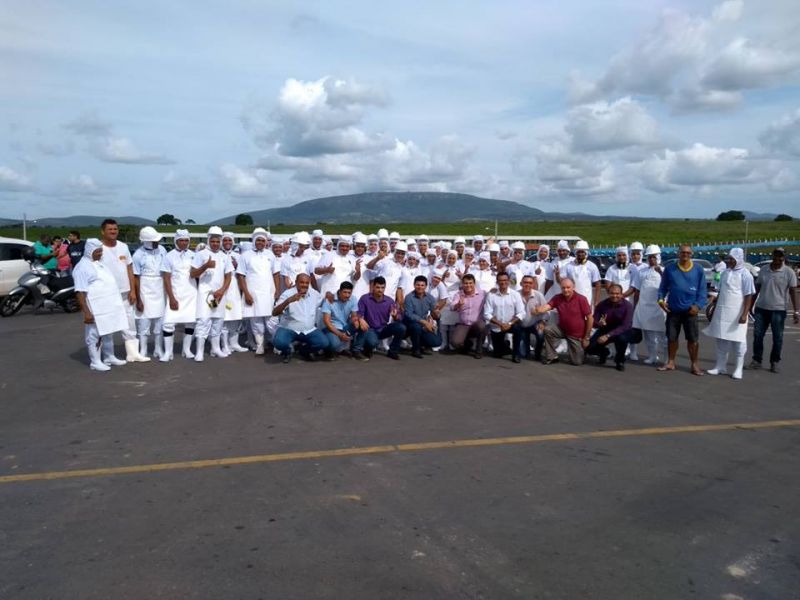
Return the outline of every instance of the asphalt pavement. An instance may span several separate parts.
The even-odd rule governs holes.
[[[88,370],[80,316],[25,312],[0,321],[0,598],[5,599],[442,599],[798,599],[800,590],[800,329],[787,321],[782,374],[745,370],[744,380],[689,374],[685,347],[679,353],[679,372],[667,373],[632,363],[624,373],[592,364],[579,367],[437,355],[393,361],[377,354],[368,364],[351,361],[281,364],[277,358],[243,354],[197,363],[180,358],[171,363],[130,364],[102,374]],[[712,367],[713,340],[702,338],[702,367]]]

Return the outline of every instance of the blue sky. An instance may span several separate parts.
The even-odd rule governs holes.
[[[168,212],[200,222],[225,215],[290,204],[315,197],[366,191],[403,190],[455,191],[520,202],[546,210],[650,216],[712,216],[729,208],[800,214],[800,12],[790,0],[699,2],[632,1],[362,2],[62,2],[3,0],[0,22],[0,217],[36,217],[82,214],[155,216]]]

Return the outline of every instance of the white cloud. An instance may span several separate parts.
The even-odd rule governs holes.
[[[263,197],[267,195],[269,190],[267,185],[260,180],[253,171],[241,168],[231,163],[225,163],[220,169],[220,173],[226,192],[232,196],[237,197]]]
[[[610,192],[616,189],[614,168],[611,162],[601,154],[583,154],[572,152],[568,140],[562,139],[542,140],[533,152],[534,163],[531,174],[541,185],[540,193],[562,193],[572,195],[596,195]]]
[[[772,152],[779,153],[784,153],[796,157],[800,157],[800,108],[791,113],[786,115],[771,125],[759,136],[759,140],[763,147]]]
[[[171,170],[162,178],[162,189],[166,192],[179,196],[188,196],[202,198],[207,198],[211,196],[211,185],[206,181],[200,178],[182,176]]]
[[[17,192],[28,191],[33,189],[33,183],[30,177],[16,171],[9,167],[4,165],[0,165],[0,191]]]
[[[89,137],[106,136],[111,134],[112,127],[111,123],[103,119],[93,112],[85,112],[63,126],[66,129],[77,135],[84,137]]]
[[[108,189],[100,185],[89,175],[83,174],[70,178],[70,179],[67,185],[67,192],[74,195],[87,196],[98,196],[108,194]]]
[[[730,91],[766,87],[787,81],[788,77],[800,71],[800,54],[760,45],[744,38],[737,38],[729,43],[716,57],[706,69],[700,82],[705,88]]]
[[[123,137],[108,137],[103,139],[97,140],[91,145],[91,149],[96,158],[106,162],[110,162],[130,164],[159,164],[163,165],[174,164],[174,161],[162,155],[142,152],[135,146],[131,140]]]
[[[658,142],[658,124],[640,104],[627,96],[610,104],[603,101],[577,107],[571,110],[567,118],[565,129],[570,136],[572,149],[576,151],[598,151],[618,149],[634,145],[650,145]]]
[[[766,171],[758,160],[753,159],[747,149],[733,148],[720,148],[710,147],[700,143],[696,143],[691,147],[677,151],[665,150],[662,155],[655,155],[643,162],[640,169],[643,184],[652,191],[663,192],[671,191],[683,187],[696,187],[712,185],[721,185],[742,184],[763,182],[766,177]]]
[[[69,155],[74,152],[74,144],[70,139],[63,142],[52,142],[42,141],[37,144],[37,149],[44,155],[61,157]]]
[[[767,182],[768,189],[774,192],[784,192],[800,190],[800,177],[797,172],[787,168],[781,168],[774,176],[769,178]]]
[[[744,6],[743,0],[726,0],[714,8],[712,12],[712,18],[717,21],[736,21],[740,19]]]

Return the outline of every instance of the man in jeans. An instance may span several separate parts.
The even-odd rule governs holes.
[[[755,318],[752,360],[749,369],[760,369],[762,364],[765,332],[770,328],[772,332],[772,346],[770,354],[770,370],[774,373],[778,373],[781,356],[784,328],[787,307],[786,296],[791,299],[793,310],[793,323],[800,323],[796,296],[797,278],[791,267],[785,265],[785,253],[783,248],[776,248],[772,254],[772,263],[762,268],[756,281],[757,298],[755,302]]]
[[[336,298],[326,297],[322,305],[322,317],[325,328],[324,332],[330,345],[327,351],[328,356],[334,356],[338,353],[350,357],[350,346],[359,322],[357,301],[352,296],[354,285],[348,281],[342,281],[337,292]]]
[[[438,331],[436,321],[439,317],[441,308],[445,305],[446,300],[437,300],[426,291],[427,285],[427,276],[419,275],[414,278],[414,293],[405,296],[404,303],[404,317],[403,322],[411,340],[412,348],[412,356],[416,358],[422,358],[424,348],[435,348],[442,345],[442,338]]]
[[[299,354],[308,361],[315,360],[316,353],[329,347],[328,341],[323,332],[316,328],[316,312],[322,300],[321,295],[317,291],[310,287],[311,277],[305,273],[299,273],[295,280],[295,286],[286,290],[278,299],[278,303],[271,312],[273,316],[280,317],[279,326],[273,338],[273,346],[281,353],[282,363],[289,363],[291,358],[293,343],[300,342]]]
[[[467,273],[462,277],[461,288],[450,304],[450,308],[459,314],[459,323],[455,326],[450,339],[451,343],[456,350],[463,353],[470,353],[470,340],[475,338],[475,349],[473,353],[474,358],[481,359],[486,327],[483,312],[485,297],[485,292],[477,287],[475,277],[472,273]],[[481,236],[475,236],[477,241],[483,244]]]
[[[387,356],[394,360],[399,360],[399,352],[400,345],[406,334],[406,328],[400,320],[401,312],[395,301],[384,294],[386,287],[386,280],[381,276],[373,278],[371,292],[362,296],[358,303],[359,327],[353,345],[353,357],[362,361],[370,359],[373,350],[381,339],[392,338]]]

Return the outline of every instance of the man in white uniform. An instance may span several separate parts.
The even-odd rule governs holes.
[[[308,233],[303,230],[294,234],[291,239],[291,245],[289,253],[284,256],[281,263],[281,275],[284,287],[287,290],[294,287],[297,276],[301,274],[313,275],[313,261],[311,255],[307,252],[311,242],[311,239]]]
[[[545,296],[548,301],[562,291],[559,283],[560,276],[566,276],[566,268],[574,259],[570,255],[570,248],[567,240],[560,240],[557,245],[556,251],[557,257],[551,266],[545,291]]]
[[[117,240],[119,232],[117,221],[111,219],[105,219],[101,225],[101,240],[103,244],[102,262],[115,278],[122,299],[129,325],[122,333],[127,355],[125,359],[129,362],[148,362],[150,358],[140,355],[134,315],[134,307],[136,300],[135,286],[131,255],[127,245]]]
[[[552,272],[551,274],[552,265],[550,261],[550,249],[548,245],[542,244],[538,247],[536,259],[531,263],[530,270],[530,274],[534,277],[535,281],[534,289],[538,291],[544,295],[548,289],[547,285],[548,279],[552,279]]]
[[[167,300],[163,326],[164,346],[164,353],[160,360],[166,362],[173,359],[174,339],[176,324],[183,324],[182,355],[186,358],[194,358],[191,348],[197,314],[197,283],[190,275],[192,260],[195,252],[188,248],[190,244],[190,235],[188,230],[178,228],[174,238],[175,248],[165,255],[162,265],[162,277]]]
[[[355,272],[355,260],[350,253],[351,239],[347,236],[342,236],[338,239],[336,251],[324,254],[317,263],[314,272],[319,291],[324,298],[328,293],[336,296],[342,282],[347,281],[353,284]]]
[[[114,355],[113,335],[114,331],[123,331],[128,325],[128,321],[116,280],[111,272],[101,261],[104,246],[97,238],[90,238],[85,244],[83,257],[75,267],[73,274],[77,299],[84,316],[84,339],[90,359],[90,370],[105,371],[111,370],[109,365],[117,366],[127,364]]]
[[[268,234],[263,228],[256,228],[252,235],[253,248],[247,252],[241,255],[236,271],[236,275],[243,298],[242,316],[248,320],[254,337],[256,355],[263,355],[265,351],[265,340],[268,332],[267,324],[272,315],[275,300],[278,295],[276,291],[280,283],[280,267],[272,252],[267,249]]]
[[[159,358],[163,355],[163,336],[162,332],[165,307],[165,298],[162,271],[163,261],[166,255],[166,250],[159,243],[163,236],[152,227],[147,225],[141,229],[139,238],[142,244],[135,252],[132,258],[132,264],[137,301],[135,316],[139,341],[139,353],[143,356],[148,357],[148,339],[151,329],[155,337],[154,357]]]
[[[516,241],[511,246],[512,255],[510,261],[505,262],[505,272],[509,274],[511,288],[519,292],[522,288],[522,280],[524,276],[530,274],[531,264],[525,260],[525,244],[520,241]]]
[[[404,294],[402,276],[407,250],[405,242],[398,241],[395,245],[394,253],[390,256],[382,251],[367,264],[368,268],[374,271],[375,275],[383,277],[386,281],[384,294],[395,301],[398,306],[402,306],[404,301]]]
[[[655,365],[666,356],[665,313],[658,304],[658,292],[662,277],[662,268],[660,264],[660,248],[656,245],[649,245],[646,250],[647,260],[647,266],[639,271],[637,284],[638,298],[633,319],[633,328],[641,330],[648,352],[648,357],[643,364]]]
[[[599,268],[593,263],[588,260],[589,250],[588,243],[580,239],[575,246],[575,260],[566,267],[566,275],[575,283],[575,292],[580,294],[587,298],[593,310],[599,300],[600,278]]]
[[[220,341],[220,348],[224,354],[229,355],[233,352],[247,352],[248,350],[239,344],[239,337],[242,320],[242,297],[236,276],[232,274],[231,283],[224,298],[225,308],[225,313]],[[235,235],[231,232],[224,232],[222,238],[222,251],[229,257],[235,274],[240,256],[240,251],[235,248]]]
[[[640,242],[636,241],[630,244],[630,264],[640,271],[648,268],[648,264],[646,260],[643,260],[644,245]]]
[[[208,231],[207,245],[203,250],[196,252],[192,260],[191,277],[198,279],[197,308],[197,319],[195,328],[196,348],[194,360],[201,363],[204,359],[205,339],[211,339],[211,356],[222,357],[228,356],[220,349],[220,340],[225,312],[224,297],[230,285],[233,271],[233,266],[229,258],[221,249],[222,230],[217,226],[211,226]]]

